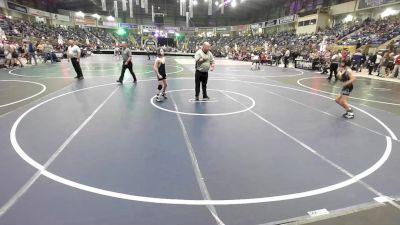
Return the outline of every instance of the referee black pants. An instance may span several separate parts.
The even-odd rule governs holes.
[[[77,78],[79,78],[83,77],[82,68],[81,70],[80,64],[77,60],[77,58],[71,58],[71,61],[75,71],[77,75]]]
[[[125,63],[123,63],[120,77],[119,76],[119,81],[121,81],[122,82],[124,78],[124,75],[127,68],[130,72],[133,78],[134,82],[138,81],[137,80],[135,73],[133,71],[133,67],[132,62],[129,62],[126,66]]]
[[[209,72],[203,72],[196,70],[195,77],[195,97],[199,97],[200,91],[200,85],[201,83],[203,94],[203,98],[204,98],[208,97],[207,92],[208,73]]]
[[[335,80],[339,79],[337,78],[339,65],[338,63],[331,63],[330,68],[330,75],[328,79],[330,79],[328,80],[332,79],[333,73],[335,77]]]
[[[289,57],[284,57],[284,67],[287,68],[289,63]]]

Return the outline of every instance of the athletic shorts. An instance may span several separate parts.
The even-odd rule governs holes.
[[[353,86],[352,85],[350,86],[343,87],[342,92],[341,90],[341,95],[348,96],[349,96],[353,89]]]
[[[158,81],[166,80],[167,79],[166,75],[162,75],[161,74],[162,78],[158,78]]]
[[[394,68],[394,63],[390,62],[387,64],[387,67],[388,69],[393,70]]]

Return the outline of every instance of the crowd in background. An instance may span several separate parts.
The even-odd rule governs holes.
[[[332,75],[337,75],[337,65],[342,62],[349,61],[351,62],[351,68],[358,73],[363,71],[363,68],[370,76],[374,75],[385,78],[400,78],[399,74],[400,64],[400,51],[397,49],[389,49],[384,51],[380,51],[374,54],[370,53],[371,54],[362,53],[362,50],[357,50],[354,54],[347,50],[333,50],[319,51],[317,48],[310,52],[304,51],[298,51],[298,49],[280,48],[281,49],[268,48],[266,51],[266,49],[250,51],[245,50],[239,51],[233,51],[228,54],[228,58],[234,60],[249,61],[253,61],[254,55],[258,56],[257,58],[262,65],[279,66],[282,64],[287,68],[288,64],[293,64],[296,68],[297,61],[305,62],[304,61],[310,62],[311,66],[309,69],[319,71],[323,74],[329,74],[332,79]]]
[[[251,55],[258,54],[264,64],[279,65],[289,50],[290,56],[287,61],[304,60],[313,61],[313,68],[325,72],[330,68],[331,55],[339,54],[335,51],[321,50],[321,46],[329,46],[333,44],[346,45],[355,45],[357,49],[368,44],[382,44],[400,35],[400,17],[389,17],[385,19],[376,20],[368,19],[364,21],[360,21],[338,24],[328,29],[321,29],[314,33],[308,34],[296,34],[295,30],[265,34],[249,34],[231,37],[221,36],[206,37],[192,36],[187,37],[185,42],[177,46],[166,46],[165,51],[170,52],[195,52],[201,44],[206,41],[211,44],[211,51],[217,57],[226,57],[236,60],[251,61]],[[109,30],[101,28],[54,26],[38,22],[29,22],[21,20],[12,20],[2,16],[0,20],[0,29],[1,35],[7,37],[8,41],[3,41],[0,45],[0,55],[6,59],[6,66],[11,67],[16,65],[23,66],[20,59],[25,57],[27,64],[37,63],[37,58],[41,59],[44,63],[48,61],[57,62],[58,54],[64,55],[66,47],[63,43],[70,39],[76,40],[82,48],[113,49],[117,43],[126,42],[136,46],[138,50],[147,51],[146,46],[142,45],[142,37],[137,34],[130,34],[124,37],[114,36]],[[341,58],[353,61],[353,67],[357,72],[361,68],[367,68],[369,73],[389,77],[394,69],[396,52],[399,41],[390,44],[390,49],[370,55],[364,50],[359,50],[351,55],[349,51],[344,50],[340,52]]]
[[[339,44],[350,45],[356,45],[360,46],[370,44],[382,44],[392,39],[400,34],[400,17],[390,17],[386,19],[375,20],[367,19],[360,28],[360,29],[348,37],[342,40]]]
[[[376,20],[368,19],[361,21],[338,24],[328,29],[321,29],[314,33],[308,34],[296,34],[296,30],[275,33],[271,34],[248,35],[233,37],[198,37],[194,36],[189,39],[188,44],[189,52],[193,52],[201,43],[206,41],[212,44],[212,50],[215,55],[227,56],[227,49],[233,48],[251,50],[252,47],[265,46],[288,47],[292,49],[298,48],[294,51],[305,52],[309,51],[311,45],[318,46],[322,44],[329,45],[333,44],[346,45],[356,45],[358,48],[364,45],[371,44],[380,45],[400,35],[400,17],[389,17],[385,19]],[[398,45],[400,43],[394,43]]]

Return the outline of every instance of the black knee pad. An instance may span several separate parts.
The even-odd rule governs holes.
[[[159,84],[158,86],[158,90],[162,90],[162,85]]]

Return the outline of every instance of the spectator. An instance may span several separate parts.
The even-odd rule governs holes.
[[[356,72],[359,72],[361,65],[362,58],[362,54],[360,50],[357,50],[355,54],[354,54],[352,58],[354,69],[355,67]]]
[[[331,59],[330,70],[330,75],[327,79],[330,81],[332,78],[333,73],[335,76],[335,81],[339,80],[338,79],[337,75],[338,73],[339,64],[340,64],[342,57],[342,55],[339,50],[337,53],[333,55]]]
[[[387,68],[389,76],[387,77],[390,77],[390,73],[391,74],[393,70],[395,65],[394,62],[394,58],[395,54],[393,52],[389,54],[389,58]]]
[[[379,70],[382,58],[382,55],[378,53],[376,53],[375,56],[376,58],[374,68],[374,72],[378,72],[379,74]]]
[[[35,51],[36,51],[35,45],[34,45],[31,40],[28,44],[28,64],[32,64],[32,58],[34,59],[35,63],[36,66],[37,64],[36,55]]]
[[[374,71],[376,61],[377,59],[377,55],[375,54],[370,53],[368,60],[368,67],[369,71],[368,75],[372,75],[373,69]]]
[[[289,63],[290,51],[288,48],[285,52],[284,59],[284,67],[287,68]]]
[[[395,64],[394,68],[390,77],[393,78],[398,77],[396,78],[400,78],[399,74],[400,72],[400,54],[396,54],[398,55],[394,56],[394,64]]]

